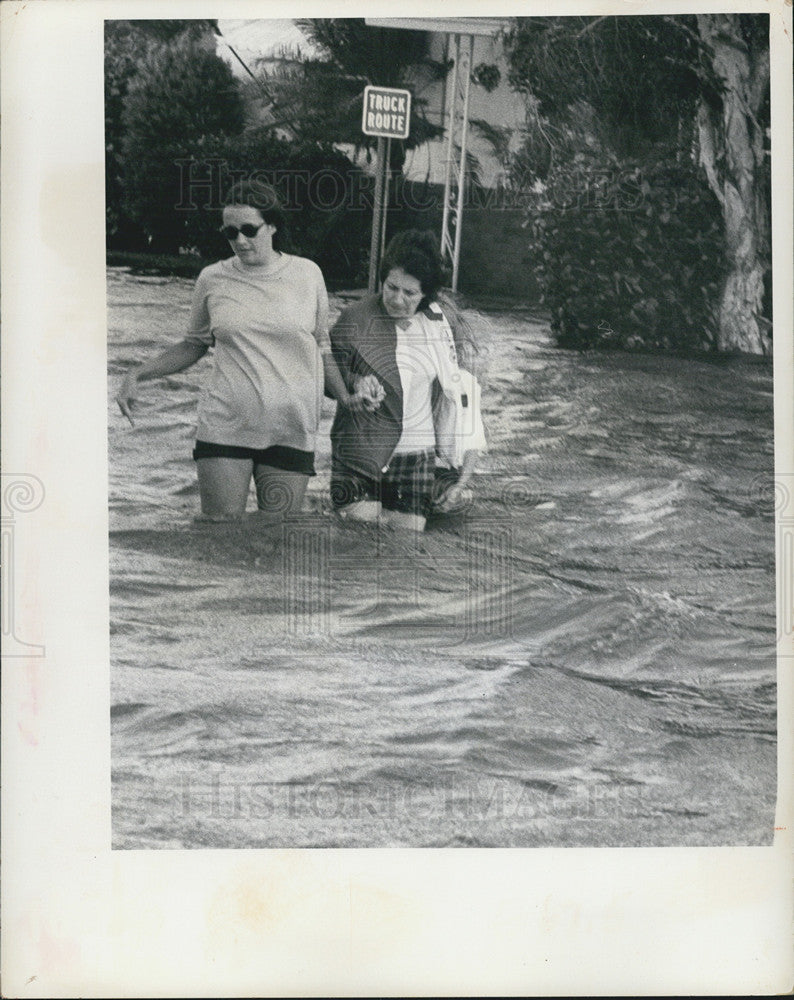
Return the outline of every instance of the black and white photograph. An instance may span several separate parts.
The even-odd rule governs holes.
[[[274,0],[9,0],[0,6],[2,138],[3,995],[14,996],[773,995],[791,990],[794,598],[794,404],[791,7],[789,0],[639,0],[621,5],[563,0],[490,5],[284,4]]]
[[[115,848],[768,846],[775,823],[776,752],[774,483],[770,207],[769,16],[762,13],[521,18],[105,21],[113,840]]]

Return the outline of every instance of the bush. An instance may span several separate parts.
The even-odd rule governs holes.
[[[244,120],[243,102],[236,82],[227,64],[188,33],[166,43],[153,46],[148,50],[136,75],[130,80],[123,101],[122,126],[124,208],[134,222],[138,223],[146,234],[153,251],[176,252],[184,241],[185,219],[176,210],[182,196],[179,185],[180,177],[175,159],[193,155],[206,142],[215,149],[224,137],[241,132]]]
[[[235,179],[255,177],[273,185],[281,195],[287,222],[286,231],[279,234],[276,247],[315,260],[330,284],[360,280],[366,269],[371,217],[367,193],[362,190],[362,175],[344,155],[330,146],[290,143],[263,126],[246,130],[237,136],[206,136],[184,147],[174,143],[159,148],[158,165],[152,165],[152,182],[173,193],[164,205],[165,217],[158,225],[170,231],[174,247],[184,247],[212,260],[231,255],[229,244],[220,234],[222,198]]]
[[[273,183],[281,191],[287,210],[288,232],[282,235],[282,248],[316,260],[330,282],[359,280],[365,269],[371,213],[360,197],[361,175],[345,156],[329,144],[289,142],[264,125],[243,127],[242,103],[228,66],[187,35],[175,41],[150,48],[138,75],[130,81],[124,100],[123,214],[109,204],[108,244],[111,249],[148,249],[155,253],[175,254],[186,249],[211,260],[230,255],[229,245],[218,233],[223,195],[237,178],[255,176]]]
[[[320,267],[328,284],[335,285],[366,280],[372,213],[372,197],[369,184],[363,173],[343,154],[329,145],[312,144],[290,144],[286,158],[277,164],[276,187],[280,189],[286,205],[290,244],[294,252],[313,259]]]
[[[715,348],[717,322],[715,312],[724,271],[721,213],[715,198],[690,167],[668,162],[649,165],[630,163],[608,168],[580,156],[550,172],[547,189],[530,207],[528,218],[532,250],[551,315],[552,330],[559,346],[580,349],[595,347],[700,350]]]

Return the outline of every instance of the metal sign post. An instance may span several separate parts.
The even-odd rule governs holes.
[[[368,290],[371,294],[377,290],[377,266],[380,242],[380,234],[382,219],[382,210],[384,179],[384,153],[385,141],[383,137],[379,137],[377,149],[377,167],[376,172],[369,263]]]
[[[371,293],[377,290],[378,267],[385,246],[386,220],[389,193],[388,186],[391,145],[391,138],[405,139],[409,136],[411,97],[410,91],[394,88],[366,86],[363,97],[362,128],[364,134],[378,137],[377,160],[370,253],[368,289]]]
[[[468,133],[469,94],[475,37],[495,37],[510,25],[510,18],[477,16],[427,19],[421,17],[405,18],[364,18],[368,26],[403,30],[443,32],[447,35],[448,44],[454,49],[453,64],[449,75],[445,119],[447,139],[441,247],[444,260],[452,263],[452,289],[457,290],[466,181],[465,173]]]
[[[384,252],[386,240],[386,223],[389,201],[391,173],[391,137],[387,137],[385,141],[385,151],[383,159],[383,194],[380,225],[380,245],[378,261],[382,260]]]

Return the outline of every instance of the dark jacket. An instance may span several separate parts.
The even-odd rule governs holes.
[[[355,376],[375,375],[385,389],[385,397],[375,412],[353,411],[338,405],[331,433],[334,457],[346,465],[372,478],[378,478],[387,466],[401,435],[403,410],[403,393],[396,357],[397,336],[394,322],[383,309],[380,295],[371,294],[345,309],[330,332],[332,351],[348,390],[353,393]]]
[[[354,392],[356,376],[374,375],[384,388],[385,397],[374,412],[354,411],[338,406],[331,432],[334,460],[375,480],[386,471],[402,432],[403,416],[403,390],[396,358],[397,333],[394,321],[385,312],[380,295],[369,295],[343,311],[330,333],[332,351],[348,390]],[[422,313],[430,324],[438,324],[436,337],[431,335],[428,345],[435,352],[437,375],[432,387],[432,404],[437,454],[444,463],[459,468],[466,449],[482,450],[486,445],[479,407],[479,387],[475,377],[458,366],[453,335],[440,308],[432,302]]]
[[[331,433],[334,458],[349,467],[375,479],[385,472],[402,432],[403,406],[403,391],[396,359],[397,335],[394,320],[388,317],[379,294],[370,294],[343,311],[330,333],[332,351],[349,391],[353,392],[355,376],[375,375],[385,389],[385,397],[375,412],[361,411],[354,412],[338,406]],[[436,381],[433,387],[434,412],[444,405],[440,384]],[[438,317],[428,310],[424,314],[434,322]]]

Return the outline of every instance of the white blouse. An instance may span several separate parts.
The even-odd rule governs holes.
[[[432,408],[432,384],[437,375],[434,353],[430,347],[421,317],[416,315],[404,330],[396,323],[397,344],[396,349],[396,360],[403,391],[403,408],[402,433],[395,449],[395,454],[405,454],[434,448],[436,442]]]

